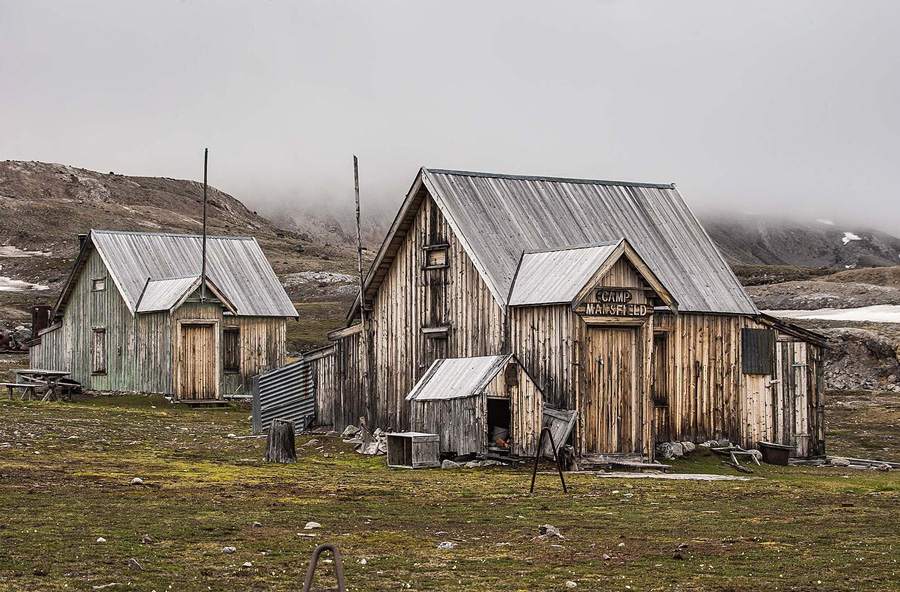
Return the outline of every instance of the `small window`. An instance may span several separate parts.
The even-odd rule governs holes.
[[[238,327],[226,327],[223,332],[224,369],[227,372],[240,372],[240,331]]]
[[[744,328],[741,333],[742,370],[744,374],[763,375],[772,375],[774,371],[774,360],[775,332],[770,330]]]
[[[425,247],[425,269],[441,269],[449,267],[449,257],[448,253],[449,249],[448,245],[435,245]]]
[[[94,328],[92,332],[91,355],[91,372],[95,375],[103,375],[107,374],[107,365],[106,328]]]
[[[95,292],[104,291],[106,288],[106,280],[105,276],[100,278],[92,278],[92,291]]]

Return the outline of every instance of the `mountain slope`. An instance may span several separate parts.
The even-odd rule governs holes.
[[[27,322],[30,305],[53,304],[77,252],[78,234],[94,229],[198,234],[202,232],[202,184],[194,181],[106,174],[64,165],[36,162],[0,161],[0,326]],[[302,307],[312,302],[332,302],[335,313],[324,315],[326,321],[306,345],[322,340],[319,334],[340,324],[352,298],[346,286],[353,278],[347,275],[336,285],[323,280],[316,272],[340,272],[354,275],[356,268],[356,249],[340,231],[335,240],[323,240],[329,229],[319,229],[314,221],[309,232],[286,230],[247,208],[235,198],[212,187],[208,187],[208,231],[212,235],[255,236],[276,272],[285,282],[292,299]],[[305,337],[296,335],[295,345],[304,343]],[[314,314],[323,317],[319,306]]]
[[[900,238],[880,231],[836,224],[828,220],[800,221],[768,216],[728,213],[702,216],[704,226],[730,265],[787,265],[817,268],[822,267],[841,269],[860,267],[892,266],[900,264]]]

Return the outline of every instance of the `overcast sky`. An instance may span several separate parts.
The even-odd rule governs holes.
[[[106,172],[202,179],[202,148],[210,147],[210,183],[255,207],[292,200],[299,204],[352,203],[352,153],[360,156],[364,207],[396,208],[421,166],[497,172],[676,183],[689,204],[699,211],[709,207],[861,220],[900,234],[900,192],[895,181],[900,155],[900,1],[778,1],[408,2],[130,0],[117,2],[0,0],[0,159],[53,161]]]

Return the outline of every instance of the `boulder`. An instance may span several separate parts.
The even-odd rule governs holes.
[[[460,463],[457,463],[451,460],[447,459],[448,460],[444,460],[441,464],[441,468],[444,469],[456,469],[461,467]]]
[[[681,442],[681,444],[683,448],[685,454],[689,454],[695,451],[696,450],[696,446],[693,442],[687,441],[683,441],[685,442]]]

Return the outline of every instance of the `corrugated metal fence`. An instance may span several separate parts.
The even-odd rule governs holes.
[[[253,397],[252,420],[253,432],[257,434],[267,430],[273,419],[293,420],[296,433],[313,423],[316,411],[315,394],[315,383],[309,363],[303,359],[273,371],[253,377]]]

